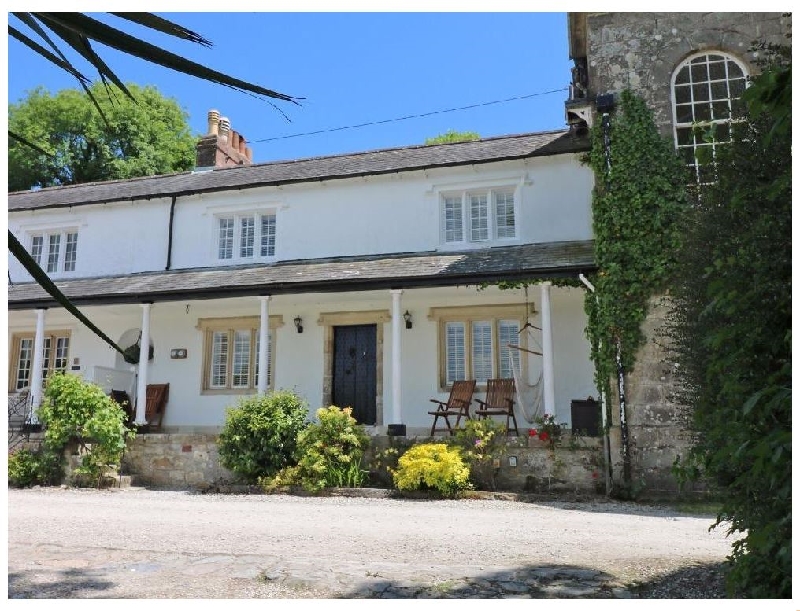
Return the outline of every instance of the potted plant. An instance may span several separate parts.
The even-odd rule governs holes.
[[[551,449],[555,447],[556,442],[561,439],[562,427],[566,424],[560,424],[556,422],[554,414],[546,414],[535,419],[536,427],[529,429],[529,439],[537,439],[548,444]]]

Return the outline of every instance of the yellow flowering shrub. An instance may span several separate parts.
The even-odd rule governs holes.
[[[460,450],[442,443],[428,443],[413,446],[399,458],[397,468],[393,475],[394,483],[398,490],[404,491],[425,490],[436,490],[445,496],[455,496],[459,491],[470,489],[469,477],[470,473],[469,468],[462,459]]]

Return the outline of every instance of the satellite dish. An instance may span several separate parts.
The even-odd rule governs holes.
[[[141,331],[139,331],[139,335],[136,341],[123,349],[123,357],[126,363],[134,365],[138,364],[140,362],[141,342]],[[148,352],[148,361],[152,360],[154,356],[154,347],[150,344]]]

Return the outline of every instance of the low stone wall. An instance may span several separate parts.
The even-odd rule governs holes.
[[[129,443],[123,458],[123,472],[134,476],[136,484],[174,488],[205,488],[221,482],[231,482],[235,479],[234,475],[220,465],[217,444],[217,435],[203,434],[141,434]]]
[[[601,439],[589,438],[572,439],[567,433],[557,447],[553,449],[543,442],[526,438],[510,438],[506,450],[493,466],[494,484],[497,490],[520,492],[554,493],[563,492],[590,494],[603,491],[602,444]],[[236,482],[235,475],[220,466],[215,434],[143,434],[130,442],[123,458],[123,473],[132,475],[136,484],[167,488],[204,489]],[[391,443],[398,443],[401,448],[416,442],[432,441],[428,439],[404,439],[392,442],[386,437],[375,437],[368,458],[377,450],[384,449]]]

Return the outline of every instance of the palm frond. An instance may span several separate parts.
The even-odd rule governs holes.
[[[60,305],[73,315],[110,346],[124,356],[124,351],[85,316],[58,288],[17,239],[9,229],[8,232],[8,247],[11,252],[40,286]]]
[[[299,98],[274,91],[252,83],[226,75],[129,35],[117,29],[102,23],[81,13],[32,13],[38,18],[44,16],[88,38],[139,58],[197,78],[229,87],[240,92],[251,93],[298,104]]]
[[[112,82],[131,99],[134,99],[132,95],[128,90],[123,83],[94,50],[91,46],[89,39],[75,32],[72,29],[63,27],[62,25],[45,14],[36,15],[45,25],[92,65],[96,67],[104,83],[106,77]]]
[[[208,47],[212,47],[212,42],[197,33],[171,21],[155,15],[151,13],[116,13],[112,12],[111,14],[121,18],[144,26],[150,29],[193,42]]]
[[[90,84],[91,80],[76,69],[67,61],[62,60],[54,54],[46,49],[9,24],[8,31],[10,36],[16,39],[39,55],[75,77],[83,86]]]
[[[93,103],[105,123],[108,124],[107,119],[100,106],[89,88],[90,80],[81,73],[77,71],[39,24],[29,13],[14,13],[14,15],[27,25],[44,39],[58,55],[57,57],[11,26],[9,26],[9,33],[16,38],[31,48],[40,55],[48,59],[74,76],[78,81],[81,87]],[[15,35],[17,32],[19,36]]]
[[[9,130],[8,135],[9,139],[16,141],[26,146],[47,157],[50,157],[54,154],[48,152],[21,136]]]

